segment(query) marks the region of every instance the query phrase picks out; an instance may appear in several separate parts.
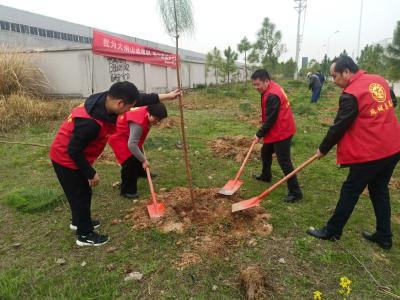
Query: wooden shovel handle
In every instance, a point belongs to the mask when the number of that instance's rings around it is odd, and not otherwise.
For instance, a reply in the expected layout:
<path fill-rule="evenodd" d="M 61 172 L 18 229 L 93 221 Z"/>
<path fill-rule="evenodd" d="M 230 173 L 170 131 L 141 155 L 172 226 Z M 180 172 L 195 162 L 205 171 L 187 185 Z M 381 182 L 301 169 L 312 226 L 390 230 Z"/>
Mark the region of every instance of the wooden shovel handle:
<path fill-rule="evenodd" d="M 240 177 L 243 172 L 245 166 L 253 150 L 253 149 L 258 141 L 255 139 L 254 139 L 246 156 L 236 176 L 234 180 L 235 182 L 238 181 Z"/>
<path fill-rule="evenodd" d="M 151 175 L 149 167 L 147 167 L 146 170 L 147 178 L 149 185 L 152 199 L 153 203 L 157 204 L 156 195 L 154 189 L 153 183 L 152 182 Z M 147 160 L 144 148 L 143 146 L 143 153 L 145 157 L 146 161 Z"/>
<path fill-rule="evenodd" d="M 318 158 L 318 155 L 316 154 L 303 163 L 298 167 L 290 173 L 280 180 L 274 184 L 269 188 L 257 197 L 259 198 L 263 198 L 265 197 L 274 190 L 281 185 L 287 181 L 294 176 L 304 168 L 310 164 Z"/>

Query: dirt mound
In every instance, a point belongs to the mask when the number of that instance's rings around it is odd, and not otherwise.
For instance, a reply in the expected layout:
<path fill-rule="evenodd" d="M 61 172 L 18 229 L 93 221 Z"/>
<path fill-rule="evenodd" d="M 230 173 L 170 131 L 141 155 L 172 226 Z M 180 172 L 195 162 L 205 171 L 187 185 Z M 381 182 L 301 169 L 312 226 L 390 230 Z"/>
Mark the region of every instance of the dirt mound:
<path fill-rule="evenodd" d="M 98 164 L 99 163 L 110 165 L 116 165 L 118 164 L 116 160 L 115 156 L 111 148 L 107 145 L 107 146 L 97 160 Z"/>
<path fill-rule="evenodd" d="M 245 299 L 249 300 L 270 299 L 269 295 L 271 294 L 271 288 L 267 282 L 267 278 L 265 274 L 259 266 L 250 266 L 243 268 L 240 272 L 240 283 L 244 293 L 245 293 Z"/>
<path fill-rule="evenodd" d="M 249 124 L 255 127 L 258 127 L 262 124 L 260 124 L 260 120 L 256 119 L 255 119 L 252 117 L 244 115 L 239 115 L 238 119 L 241 121 L 247 122 Z"/>
<path fill-rule="evenodd" d="M 334 118 L 332 117 L 323 116 L 320 118 L 320 122 L 322 126 L 328 127 L 332 125 L 334 120 Z"/>
<path fill-rule="evenodd" d="M 209 146 L 215 155 L 221 157 L 234 159 L 237 162 L 242 162 L 246 155 L 252 142 L 252 138 L 248 137 L 240 136 L 232 137 L 227 136 L 223 137 L 219 137 L 215 140 L 208 143 Z M 251 155 L 250 159 L 258 159 L 260 148 L 261 150 L 261 144 L 257 144 L 254 149 Z"/>
<path fill-rule="evenodd" d="M 168 192 L 162 193 L 158 195 L 158 199 L 164 203 L 166 207 L 164 218 L 151 220 L 144 205 L 138 205 L 131 209 L 127 219 L 133 222 L 133 229 L 156 228 L 162 232 L 168 232 L 187 233 L 190 235 L 183 241 L 178 241 L 177 244 L 181 244 L 183 248 L 183 253 L 175 265 L 179 268 L 183 268 L 189 265 L 201 262 L 203 255 L 208 256 L 221 256 L 227 253 L 231 247 L 239 246 L 243 239 L 249 238 L 256 243 L 255 236 L 266 236 L 272 233 L 272 225 L 268 223 L 271 217 L 263 207 L 256 207 L 235 213 L 231 213 L 231 205 L 235 202 L 243 200 L 237 195 L 227 198 L 217 194 L 218 189 L 199 189 L 195 190 L 195 209 L 191 204 L 189 192 L 187 188 L 178 187 Z"/>
<path fill-rule="evenodd" d="M 156 128 L 161 129 L 169 129 L 176 128 L 180 126 L 180 118 L 175 116 L 173 116 L 162 120 L 162 121 L 155 126 Z"/>

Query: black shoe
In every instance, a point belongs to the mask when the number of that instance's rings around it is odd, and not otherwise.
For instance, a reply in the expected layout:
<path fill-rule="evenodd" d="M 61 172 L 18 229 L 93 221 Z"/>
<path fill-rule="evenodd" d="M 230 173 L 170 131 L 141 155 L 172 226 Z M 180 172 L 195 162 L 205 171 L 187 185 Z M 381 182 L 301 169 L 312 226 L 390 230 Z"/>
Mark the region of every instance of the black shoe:
<path fill-rule="evenodd" d="M 314 227 L 310 227 L 306 232 L 308 234 L 316 238 L 326 240 L 335 241 L 340 240 L 340 235 L 335 234 L 328 232 L 326 225 L 325 227 L 324 227 L 320 229 L 315 229 Z"/>
<path fill-rule="evenodd" d="M 262 181 L 268 183 L 270 183 L 272 178 L 261 174 L 262 175 L 259 175 L 253 174 L 253 178 L 257 180 Z"/>
<path fill-rule="evenodd" d="M 294 194 L 289 193 L 284 199 L 283 197 L 283 201 L 287 203 L 293 203 L 298 201 L 302 199 L 303 197 L 302 193 Z"/>
<path fill-rule="evenodd" d="M 137 193 L 129 194 L 131 193 L 121 193 L 121 197 L 122 196 L 126 198 L 133 199 L 137 199 L 139 198 L 139 194 Z"/>
<path fill-rule="evenodd" d="M 92 224 L 95 229 L 99 227 L 100 227 L 101 224 L 99 220 L 92 220 Z M 77 229 L 77 225 L 74 225 L 72 222 L 69 226 L 71 230 L 76 231 Z"/>
<path fill-rule="evenodd" d="M 387 250 L 391 249 L 392 245 L 392 239 L 390 238 L 384 238 L 380 237 L 375 233 L 372 234 L 366 231 L 363 231 L 362 234 L 363 237 L 367 240 L 376 244 L 383 249 Z"/>
<path fill-rule="evenodd" d="M 109 240 L 109 237 L 106 235 L 102 235 L 97 233 L 93 231 L 86 235 L 78 235 L 77 237 L 76 244 L 79 246 L 98 246 L 106 244 Z"/>

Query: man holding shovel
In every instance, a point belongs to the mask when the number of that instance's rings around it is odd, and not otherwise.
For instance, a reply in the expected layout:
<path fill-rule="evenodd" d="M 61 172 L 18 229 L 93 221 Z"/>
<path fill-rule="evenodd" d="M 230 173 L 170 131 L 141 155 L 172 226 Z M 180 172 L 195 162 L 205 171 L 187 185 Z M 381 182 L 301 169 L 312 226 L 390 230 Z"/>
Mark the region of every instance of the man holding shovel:
<path fill-rule="evenodd" d="M 349 56 L 341 56 L 333 61 L 330 71 L 335 83 L 343 89 L 339 102 L 339 108 L 334 123 L 329 129 L 318 150 L 317 154 L 320 158 L 327 154 L 332 147 L 337 144 L 337 163 L 343 166 L 349 167 L 349 174 L 341 189 L 340 196 L 335 211 L 325 226 L 320 229 L 309 228 L 306 233 L 317 238 L 334 241 L 340 239 L 343 229 L 364 189 L 368 186 L 369 195 L 372 202 L 376 218 L 376 230 L 373 234 L 363 230 L 362 235 L 366 240 L 377 244 L 384 249 L 392 248 L 391 215 L 390 201 L 388 185 L 395 167 L 400 159 L 400 125 L 395 114 L 388 84 L 381 76 L 367 73 L 359 68 Z"/>
<path fill-rule="evenodd" d="M 262 168 L 262 173 L 258 176 L 253 176 L 258 180 L 266 182 L 271 182 L 272 176 L 271 172 L 272 154 L 276 152 L 277 160 L 285 176 L 294 170 L 290 154 L 291 140 L 296 131 L 294 119 L 288 99 L 282 87 L 275 82 L 271 80 L 269 74 L 266 70 L 261 69 L 255 71 L 251 77 L 253 83 L 253 87 L 261 94 L 261 107 L 262 125 L 255 135 L 257 141 L 263 139 L 263 145 L 261 150 Z M 296 202 L 302 199 L 303 195 L 296 176 L 293 176 L 288 182 L 288 187 L 289 193 L 283 200 L 288 203 Z"/>
<path fill-rule="evenodd" d="M 134 108 L 119 117 L 116 126 L 116 133 L 109 138 L 109 143 L 115 153 L 117 160 L 121 166 L 121 181 L 120 192 L 123 197 L 134 199 L 138 198 L 137 187 L 137 178 L 146 176 L 146 170 L 149 166 L 148 162 L 143 152 L 143 146 L 152 125 L 156 124 L 163 119 L 167 117 L 167 109 L 163 103 L 152 104 L 152 105 Z"/>
<path fill-rule="evenodd" d="M 76 244 L 80 246 L 97 246 L 105 244 L 109 239 L 109 236 L 99 234 L 93 230 L 100 226 L 100 221 L 91 219 L 91 208 L 92 188 L 99 183 L 100 177 L 92 165 L 101 154 L 106 146 L 109 136 L 114 133 L 117 116 L 136 106 L 141 106 L 159 102 L 161 100 L 176 98 L 179 93 L 179 89 L 167 94 L 140 94 L 134 84 L 126 81 L 114 83 L 108 91 L 94 94 L 88 97 L 83 104 L 73 109 L 70 115 L 60 127 L 50 149 L 50 157 L 56 174 L 71 207 L 72 219 L 70 229 L 76 231 L 77 237 Z"/>

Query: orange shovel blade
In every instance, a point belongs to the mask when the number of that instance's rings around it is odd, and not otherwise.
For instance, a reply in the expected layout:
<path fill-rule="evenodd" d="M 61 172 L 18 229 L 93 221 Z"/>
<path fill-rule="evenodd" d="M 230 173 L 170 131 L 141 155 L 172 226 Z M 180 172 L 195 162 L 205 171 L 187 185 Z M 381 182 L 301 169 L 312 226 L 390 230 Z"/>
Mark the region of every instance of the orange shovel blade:
<path fill-rule="evenodd" d="M 164 203 L 160 202 L 154 203 L 154 202 L 148 205 L 147 204 L 147 208 L 150 218 L 154 219 L 155 218 L 159 218 L 163 216 L 165 212 L 165 207 Z"/>
<path fill-rule="evenodd" d="M 259 204 L 263 199 L 259 197 L 253 197 L 253 198 L 235 203 L 232 206 L 232 212 L 234 212 L 250 208 L 256 206 L 260 205 Z"/>
<path fill-rule="evenodd" d="M 225 185 L 224 187 L 220 189 L 218 193 L 223 195 L 230 196 L 234 194 L 241 186 L 243 183 L 243 181 L 241 180 L 229 180 Z"/>

